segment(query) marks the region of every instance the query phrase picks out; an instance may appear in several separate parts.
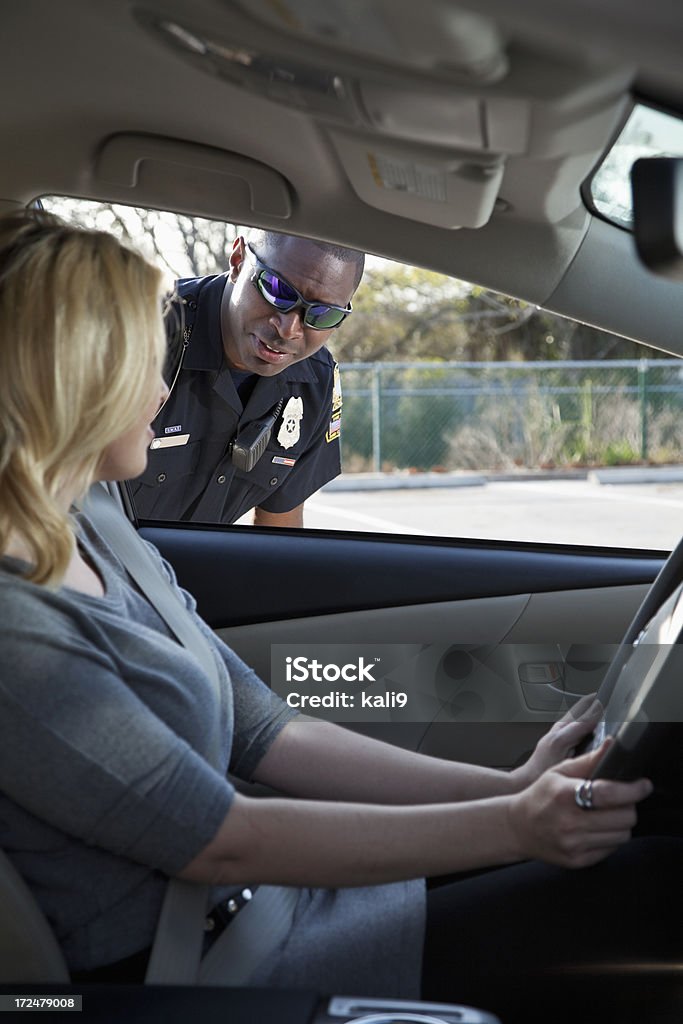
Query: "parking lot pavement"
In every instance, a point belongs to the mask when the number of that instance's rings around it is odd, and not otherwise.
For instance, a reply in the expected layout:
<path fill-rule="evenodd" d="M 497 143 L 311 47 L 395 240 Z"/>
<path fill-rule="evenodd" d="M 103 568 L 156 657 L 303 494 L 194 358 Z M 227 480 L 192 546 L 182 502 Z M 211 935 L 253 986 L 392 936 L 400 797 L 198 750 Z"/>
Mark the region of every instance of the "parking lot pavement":
<path fill-rule="evenodd" d="M 415 535 L 436 535 L 453 537 L 528 541 L 669 550 L 677 543 L 683 533 L 683 483 L 654 482 L 605 485 L 590 479 L 494 480 L 471 487 L 450 487 L 351 491 L 322 491 L 308 499 L 305 508 L 306 527 Z"/>

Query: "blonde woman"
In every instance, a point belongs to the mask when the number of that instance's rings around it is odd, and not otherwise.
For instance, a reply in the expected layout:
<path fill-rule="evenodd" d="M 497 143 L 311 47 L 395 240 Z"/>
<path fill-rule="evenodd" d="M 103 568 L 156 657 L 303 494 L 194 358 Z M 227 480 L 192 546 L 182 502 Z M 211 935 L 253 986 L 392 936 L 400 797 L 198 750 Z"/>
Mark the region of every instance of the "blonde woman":
<path fill-rule="evenodd" d="M 45 214 L 26 211 L 0 219 L 0 815 L 3 846 L 35 894 L 55 930 L 75 980 L 141 981 L 168 877 L 211 884 L 216 921 L 225 898 L 246 884 L 271 883 L 297 888 L 297 902 L 288 936 L 265 963 L 255 963 L 250 983 L 409 998 L 421 995 L 492 1004 L 491 978 L 564 957 L 573 920 L 583 923 L 576 894 L 595 892 L 627 866 L 636 805 L 651 792 L 649 781 L 595 783 L 590 814 L 576 805 L 575 784 L 589 773 L 600 753 L 564 760 L 596 722 L 586 703 L 548 732 L 525 765 L 511 774 L 424 757 L 353 735 L 329 723 L 299 720 L 197 617 L 191 597 L 178 592 L 212 648 L 222 687 L 218 701 L 199 662 L 177 642 L 86 516 L 72 510 L 93 481 L 132 478 L 145 469 L 153 416 L 167 393 L 160 374 L 164 351 L 160 272 L 108 235 L 68 226 Z M 587 958 L 620 943 L 637 957 L 652 954 L 658 941 L 645 913 L 631 923 L 613 919 L 595 942 L 581 931 L 581 953 Z M 297 797 L 259 801 L 234 792 L 227 770 Z M 426 889 L 422 879 L 521 862 L 529 862 Z M 657 850 L 656 870 L 642 873 L 642 886 L 665 884 L 665 861 Z M 519 941 L 517 912 L 538 922 Z M 221 736 L 217 765 L 208 756 L 214 727 Z M 155 554 L 160 569 L 176 587 L 172 570 Z"/>

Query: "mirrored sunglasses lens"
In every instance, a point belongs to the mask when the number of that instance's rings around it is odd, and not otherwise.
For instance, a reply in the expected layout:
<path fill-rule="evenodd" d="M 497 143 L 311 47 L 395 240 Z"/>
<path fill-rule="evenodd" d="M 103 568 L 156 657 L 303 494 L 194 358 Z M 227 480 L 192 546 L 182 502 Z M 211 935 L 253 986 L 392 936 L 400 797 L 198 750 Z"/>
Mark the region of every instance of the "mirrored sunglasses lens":
<path fill-rule="evenodd" d="M 298 297 L 289 285 L 274 274 L 264 270 L 258 277 L 259 287 L 265 299 L 278 308 L 286 311 L 298 302 Z"/>
<path fill-rule="evenodd" d="M 331 329 L 337 326 L 345 319 L 346 313 L 345 311 L 337 309 L 324 305 L 312 305 L 306 312 L 304 319 L 305 324 L 315 329 L 322 330 Z"/>

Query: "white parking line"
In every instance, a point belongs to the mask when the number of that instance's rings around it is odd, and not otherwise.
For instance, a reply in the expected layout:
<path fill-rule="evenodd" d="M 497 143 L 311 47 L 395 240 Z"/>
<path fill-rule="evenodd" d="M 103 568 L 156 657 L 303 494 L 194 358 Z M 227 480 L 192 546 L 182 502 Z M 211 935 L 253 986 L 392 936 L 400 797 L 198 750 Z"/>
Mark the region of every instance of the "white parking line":
<path fill-rule="evenodd" d="M 319 502 L 314 496 L 308 499 L 306 507 L 315 512 L 319 511 L 325 514 L 337 516 L 342 519 L 349 520 L 375 527 L 382 532 L 392 532 L 424 536 L 430 536 L 429 531 L 410 528 L 403 524 L 358 512 Z"/>
<path fill-rule="evenodd" d="M 546 494 L 555 494 L 567 498 L 602 500 L 614 501 L 621 503 L 637 503 L 661 507 L 663 506 L 683 509 L 683 498 L 677 500 L 663 497 L 659 498 L 643 495 L 633 491 L 633 485 L 628 485 L 628 490 L 614 491 L 610 485 L 598 487 L 594 490 L 590 489 L 592 485 L 587 485 L 580 490 L 573 488 L 564 488 L 559 484 L 543 482 L 536 483 L 532 482 L 509 483 L 505 482 L 486 485 L 499 487 L 502 489 L 528 492 L 533 491 Z"/>

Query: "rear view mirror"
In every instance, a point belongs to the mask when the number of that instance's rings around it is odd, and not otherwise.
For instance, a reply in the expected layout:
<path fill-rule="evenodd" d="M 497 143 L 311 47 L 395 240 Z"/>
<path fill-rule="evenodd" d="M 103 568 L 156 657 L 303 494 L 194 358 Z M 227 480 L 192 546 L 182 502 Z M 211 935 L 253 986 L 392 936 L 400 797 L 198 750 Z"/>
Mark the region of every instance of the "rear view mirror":
<path fill-rule="evenodd" d="M 671 280 L 683 281 L 683 158 L 657 157 L 637 159 L 632 168 L 631 176 L 635 241 L 639 257 L 648 269 Z"/>

